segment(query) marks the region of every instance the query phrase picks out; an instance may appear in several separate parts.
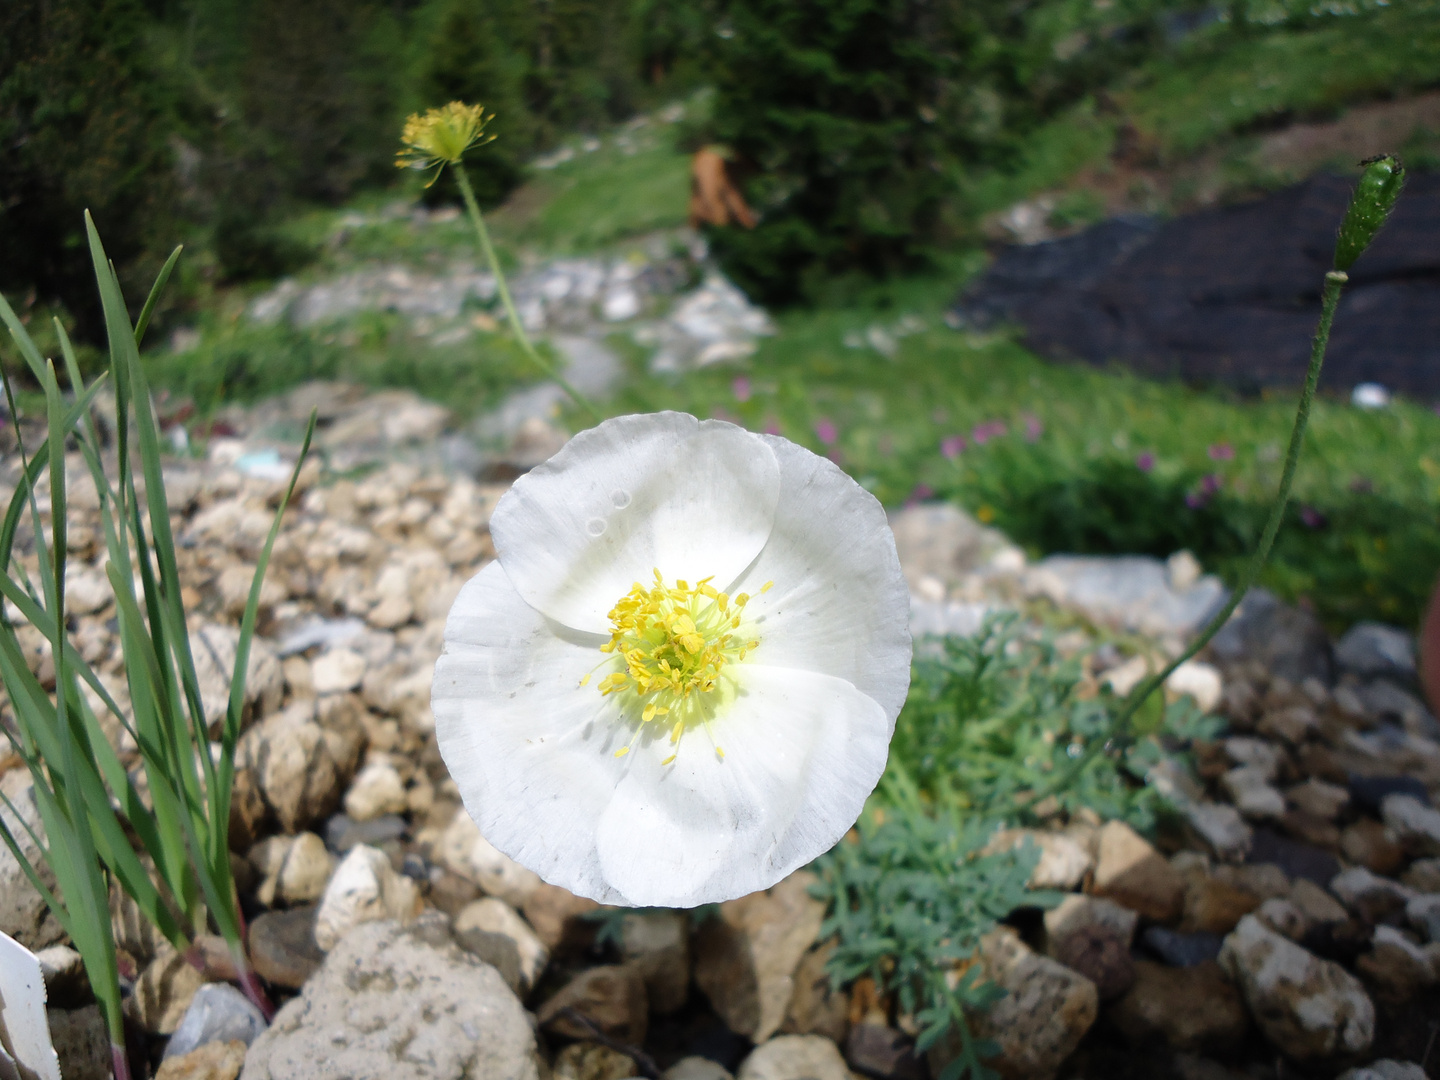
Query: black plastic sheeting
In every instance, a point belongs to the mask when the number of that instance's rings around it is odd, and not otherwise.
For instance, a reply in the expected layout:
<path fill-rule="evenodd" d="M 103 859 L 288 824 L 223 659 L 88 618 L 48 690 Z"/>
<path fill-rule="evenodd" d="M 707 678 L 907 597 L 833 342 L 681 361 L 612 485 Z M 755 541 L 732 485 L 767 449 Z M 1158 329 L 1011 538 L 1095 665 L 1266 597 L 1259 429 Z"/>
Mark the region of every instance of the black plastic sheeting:
<path fill-rule="evenodd" d="M 1271 385 L 1299 386 L 1307 366 L 1325 272 L 1330 268 L 1336 232 L 1353 187 L 1353 179 L 1324 175 L 1255 201 L 1166 220 L 1142 217 L 1115 218 L 1069 238 L 1001 250 L 989 270 L 967 288 L 954 307 L 960 323 L 980 329 L 1019 323 L 1027 346 L 1050 359 L 1122 364 L 1144 374 L 1201 383 L 1222 383 L 1250 392 Z M 1334 325 L 1321 386 L 1340 391 L 1368 381 L 1424 398 L 1440 397 L 1440 174 L 1412 174 L 1390 221 L 1354 267 Z"/>

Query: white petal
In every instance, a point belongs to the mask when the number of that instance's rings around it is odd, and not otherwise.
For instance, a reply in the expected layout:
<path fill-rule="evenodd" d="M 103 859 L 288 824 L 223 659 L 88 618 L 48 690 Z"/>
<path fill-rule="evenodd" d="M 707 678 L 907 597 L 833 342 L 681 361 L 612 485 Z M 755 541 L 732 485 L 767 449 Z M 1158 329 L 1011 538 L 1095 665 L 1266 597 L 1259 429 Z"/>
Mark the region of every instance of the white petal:
<path fill-rule="evenodd" d="M 597 838 L 601 871 L 607 882 L 637 905 L 685 908 L 728 899 L 769 887 L 833 846 L 854 822 L 885 767 L 891 722 L 880 705 L 840 678 L 747 663 L 734 666 L 742 694 L 705 730 L 687 731 L 672 766 L 662 766 L 660 753 L 639 753 L 600 820 Z M 723 760 L 713 751 L 716 743 L 725 750 Z"/>
<path fill-rule="evenodd" d="M 766 666 L 799 668 L 845 678 L 883 707 L 892 724 L 909 690 L 911 651 L 909 594 L 884 510 L 876 499 L 830 461 L 783 439 L 767 436 L 781 466 L 781 493 L 769 541 L 754 564 L 730 591 L 756 594 L 767 581 L 775 582 L 768 594 L 754 595 L 745 612 L 757 622 L 761 643 L 753 658 Z"/>
<path fill-rule="evenodd" d="M 779 470 L 774 452 L 763 438 L 726 423 L 668 412 L 614 418 L 578 435 L 550 460 L 519 479 L 496 507 L 490 526 L 499 556 L 518 592 L 535 608 L 566 626 L 597 633 L 608 632 L 608 612 L 636 581 L 650 584 L 654 567 L 668 579 L 732 581 L 754 560 L 770 533 L 779 491 Z"/>
<path fill-rule="evenodd" d="M 469 812 L 490 844 L 551 883 L 609 904 L 626 902 L 602 878 L 595 846 L 595 829 L 626 767 L 613 756 L 629 730 L 618 722 L 614 698 L 602 698 L 594 681 L 582 687 L 578 680 L 604 657 L 597 649 L 603 638 L 578 634 L 551 622 L 524 602 L 499 562 L 492 562 L 463 587 L 446 625 L 446 652 L 437 660 L 432 698 L 439 748 Z"/>

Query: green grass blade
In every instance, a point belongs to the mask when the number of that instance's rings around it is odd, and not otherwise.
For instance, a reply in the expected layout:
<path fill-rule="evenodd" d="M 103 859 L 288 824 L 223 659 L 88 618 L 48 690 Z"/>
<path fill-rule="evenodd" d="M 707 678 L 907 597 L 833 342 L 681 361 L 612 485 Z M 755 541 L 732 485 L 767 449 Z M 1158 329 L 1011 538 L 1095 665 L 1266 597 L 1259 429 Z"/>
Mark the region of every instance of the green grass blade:
<path fill-rule="evenodd" d="M 49 441 L 48 436 L 27 463 L 20 476 L 17 488 L 0 529 L 0 568 L 8 567 L 11 561 L 16 533 L 35 482 L 46 467 Z M 102 380 L 97 380 L 74 404 L 66 413 L 64 431 L 70 431 L 85 413 L 103 384 Z"/>
<path fill-rule="evenodd" d="M 196 918 L 193 870 L 197 853 L 187 848 L 185 823 L 199 804 L 198 792 L 192 797 L 185 780 L 186 759 L 192 756 L 177 748 L 172 725 L 166 721 L 165 683 L 160 660 L 145 633 L 145 623 L 137 602 L 124 583 L 125 574 L 111 563 L 106 568 L 115 593 L 121 635 L 141 751 L 150 787 L 160 848 L 151 852 L 158 870 L 188 918 Z"/>
<path fill-rule="evenodd" d="M 35 378 L 41 380 L 45 362 L 43 357 L 25 327 L 4 297 L 0 294 L 0 321 L 3 321 Z"/>
<path fill-rule="evenodd" d="M 228 856 L 228 827 L 234 772 L 234 754 L 239 735 L 243 708 L 249 655 L 254 634 L 263 582 L 283 520 L 284 513 L 290 504 L 313 440 L 318 414 L 312 410 L 298 457 L 285 492 L 279 504 L 257 562 L 241 623 L 226 718 L 222 736 L 220 762 L 210 784 L 210 847 L 207 853 L 209 872 L 214 875 L 213 892 L 234 895 Z M 239 926 L 238 909 L 231 916 L 230 901 L 225 906 L 226 914 L 234 924 L 233 946 L 239 946 Z M 219 917 L 221 908 L 212 900 L 212 911 Z"/>
<path fill-rule="evenodd" d="M 101 776 L 87 786 L 87 799 L 105 801 L 106 788 L 114 794 L 128 823 L 159 865 L 163 864 L 160 853 L 163 847 L 153 814 L 148 810 L 89 706 L 76 691 L 73 695 L 84 728 L 82 744 Z M 6 576 L 0 576 L 0 594 L 15 604 L 30 623 L 53 641 L 54 621 Z M 70 668 L 95 689 L 111 712 L 123 719 L 116 703 L 67 639 L 65 651 Z M 49 706 L 48 699 L 37 683 L 29 689 L 28 706 L 31 712 Z M 114 858 L 106 858 L 107 864 L 126 862 L 130 853 L 128 841 Z M 44 721 L 34 726 L 42 739 L 51 729 L 54 721 Z M 18 676 L 6 675 L 6 685 L 12 687 L 12 700 Z M 48 751 L 58 753 L 58 746 L 51 745 Z M 99 824 L 114 838 L 105 822 Z M 13 629 L 5 632 L 13 637 Z"/>
<path fill-rule="evenodd" d="M 134 340 L 137 348 L 142 341 L 155 307 L 183 250 L 183 245 L 177 245 L 160 270 L 137 320 L 134 329 Z"/>
<path fill-rule="evenodd" d="M 95 988 L 105 1005 L 113 1042 L 118 1034 L 123 1042 L 123 1021 L 119 1013 L 118 974 L 108 911 L 108 894 L 88 817 L 111 812 L 102 790 L 99 804 L 88 807 L 80 789 L 90 771 L 71 724 L 69 694 L 72 684 L 66 663 L 63 636 L 65 623 L 64 588 L 66 553 L 66 503 L 63 408 L 53 366 L 47 363 L 41 378 L 47 407 L 53 569 L 44 581 L 48 608 L 55 622 L 55 636 L 50 640 L 56 673 L 54 734 L 59 744 L 58 758 L 46 759 L 54 792 L 39 783 L 34 789 L 50 845 L 50 864 L 68 906 L 74 915 L 75 939 Z M 46 566 L 42 531 L 37 517 L 42 572 Z"/>

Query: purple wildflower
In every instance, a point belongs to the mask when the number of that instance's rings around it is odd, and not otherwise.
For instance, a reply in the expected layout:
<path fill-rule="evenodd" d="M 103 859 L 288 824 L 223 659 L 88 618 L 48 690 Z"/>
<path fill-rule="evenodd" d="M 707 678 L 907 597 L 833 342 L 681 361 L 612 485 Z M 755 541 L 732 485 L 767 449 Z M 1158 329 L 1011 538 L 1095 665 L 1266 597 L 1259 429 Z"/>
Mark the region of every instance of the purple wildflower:
<path fill-rule="evenodd" d="M 1156 462 L 1156 458 L 1154 453 L 1150 451 L 1145 451 L 1136 456 L 1135 462 L 1136 466 L 1142 473 L 1149 473 L 1154 469 Z"/>
<path fill-rule="evenodd" d="M 1007 426 L 1002 420 L 993 420 L 978 425 L 972 432 L 971 438 L 978 445 L 983 445 L 993 438 L 1003 436 L 1009 431 Z"/>
<path fill-rule="evenodd" d="M 966 439 L 960 435 L 952 435 L 941 440 L 940 447 L 943 456 L 953 460 L 966 450 L 967 446 Z"/>
<path fill-rule="evenodd" d="M 1033 443 L 1037 441 L 1043 436 L 1045 429 L 1043 422 L 1037 417 L 1028 413 L 1024 418 L 1025 434 L 1026 441 Z"/>
<path fill-rule="evenodd" d="M 1229 461 L 1234 459 L 1235 455 L 1235 451 L 1232 445 L 1228 443 L 1217 443 L 1209 446 L 1207 452 L 1211 460 L 1216 461 Z"/>
<path fill-rule="evenodd" d="M 827 418 L 821 418 L 814 425 L 815 434 L 822 444 L 829 446 L 835 443 L 838 437 L 838 432 L 834 423 Z"/>
<path fill-rule="evenodd" d="M 732 392 L 736 401 L 743 403 L 750 399 L 752 390 L 749 376 L 741 375 L 734 378 L 732 382 Z"/>

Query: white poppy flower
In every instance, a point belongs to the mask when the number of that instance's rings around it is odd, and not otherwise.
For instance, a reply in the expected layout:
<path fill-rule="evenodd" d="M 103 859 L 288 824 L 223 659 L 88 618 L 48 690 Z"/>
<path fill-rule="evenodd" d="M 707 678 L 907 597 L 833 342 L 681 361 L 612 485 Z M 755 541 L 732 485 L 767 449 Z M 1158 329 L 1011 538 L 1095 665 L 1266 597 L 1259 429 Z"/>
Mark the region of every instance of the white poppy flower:
<path fill-rule="evenodd" d="M 691 907 L 763 890 L 833 846 L 854 822 L 884 768 L 894 723 L 908 689 L 911 653 L 908 592 L 882 507 L 833 463 L 783 439 L 677 413 L 617 417 L 579 435 L 546 463 L 519 479 L 496 507 L 490 526 L 499 557 L 465 585 L 451 610 L 432 691 L 440 750 L 470 812 L 490 844 L 552 883 L 606 904 Z"/>

